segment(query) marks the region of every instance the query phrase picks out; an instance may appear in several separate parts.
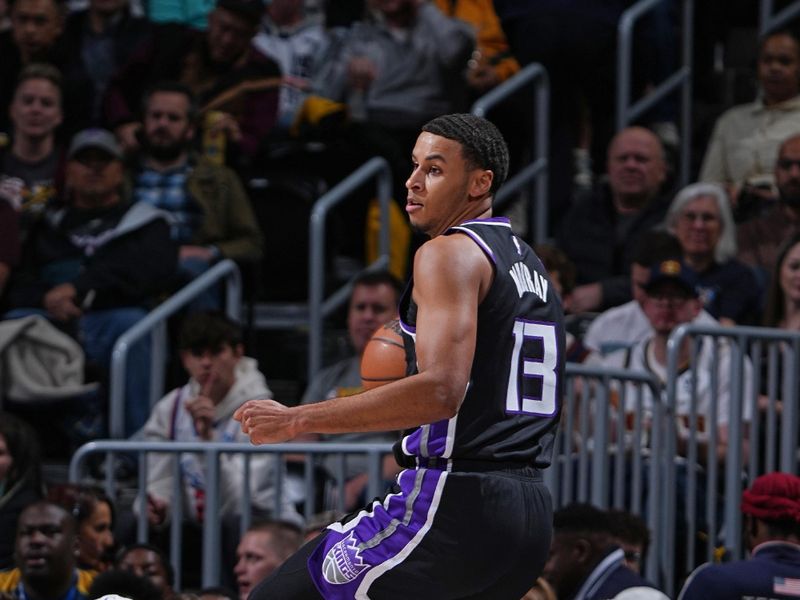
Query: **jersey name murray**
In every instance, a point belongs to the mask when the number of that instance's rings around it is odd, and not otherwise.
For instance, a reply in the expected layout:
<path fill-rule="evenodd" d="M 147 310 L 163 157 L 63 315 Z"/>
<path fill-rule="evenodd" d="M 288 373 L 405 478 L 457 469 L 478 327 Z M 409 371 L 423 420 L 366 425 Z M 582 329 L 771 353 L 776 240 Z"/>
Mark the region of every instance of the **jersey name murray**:
<path fill-rule="evenodd" d="M 513 264 L 508 273 L 516 286 L 520 299 L 527 292 L 535 294 L 542 302 L 547 302 L 548 281 L 537 272 L 532 272 L 524 262 L 520 261 Z"/>

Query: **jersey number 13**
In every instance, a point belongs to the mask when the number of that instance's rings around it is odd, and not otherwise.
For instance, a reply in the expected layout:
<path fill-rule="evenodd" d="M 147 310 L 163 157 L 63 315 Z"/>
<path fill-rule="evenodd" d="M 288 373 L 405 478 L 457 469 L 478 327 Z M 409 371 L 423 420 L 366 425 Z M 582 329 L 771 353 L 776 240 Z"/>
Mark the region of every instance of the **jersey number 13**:
<path fill-rule="evenodd" d="M 506 402 L 506 413 L 540 416 L 550 416 L 556 413 L 556 401 L 558 354 L 556 339 L 556 329 L 552 323 L 529 322 L 519 319 L 515 321 L 513 331 L 514 345 L 510 363 Z M 536 378 L 541 380 L 541 394 L 537 397 L 524 396 L 524 391 L 520 389 L 520 384 L 525 378 Z M 523 353 L 525 339 L 541 339 L 540 356 L 529 356 Z"/>

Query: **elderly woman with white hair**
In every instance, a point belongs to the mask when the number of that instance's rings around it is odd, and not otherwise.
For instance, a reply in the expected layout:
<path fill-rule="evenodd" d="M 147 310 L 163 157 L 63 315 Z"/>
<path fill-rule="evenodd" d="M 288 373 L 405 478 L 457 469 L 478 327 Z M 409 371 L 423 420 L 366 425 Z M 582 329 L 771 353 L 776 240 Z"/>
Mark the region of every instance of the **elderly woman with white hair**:
<path fill-rule="evenodd" d="M 682 248 L 684 262 L 695 273 L 699 292 L 706 310 L 723 324 L 755 324 L 760 313 L 762 290 L 754 272 L 747 266 L 736 259 L 736 231 L 729 200 L 723 188 L 717 184 L 697 183 L 688 186 L 679 191 L 669 208 L 665 221 L 668 230 L 676 236 Z"/>

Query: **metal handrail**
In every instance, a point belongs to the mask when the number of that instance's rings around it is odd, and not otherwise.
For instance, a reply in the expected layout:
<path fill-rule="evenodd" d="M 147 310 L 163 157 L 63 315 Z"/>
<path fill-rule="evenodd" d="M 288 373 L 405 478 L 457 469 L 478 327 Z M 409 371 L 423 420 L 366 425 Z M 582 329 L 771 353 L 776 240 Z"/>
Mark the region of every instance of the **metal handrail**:
<path fill-rule="evenodd" d="M 535 190 L 531 189 L 528 210 L 528 234 L 537 243 L 546 242 L 548 229 L 549 111 L 550 90 L 547 70 L 540 64 L 533 62 L 477 100 L 471 108 L 471 113 L 484 118 L 490 109 L 518 92 L 529 84 L 535 85 L 536 102 L 534 119 L 535 125 L 532 148 L 533 162 L 516 174 L 501 187 L 494 199 L 496 208 L 502 206 L 510 197 L 524 186 L 535 179 L 536 183 Z"/>
<path fill-rule="evenodd" d="M 109 433 L 112 438 L 123 438 L 125 430 L 125 385 L 127 374 L 127 359 L 128 353 L 133 344 L 147 335 L 151 335 L 152 349 L 149 406 L 153 405 L 163 393 L 164 371 L 166 360 L 166 320 L 185 307 L 202 293 L 215 285 L 224 278 L 226 283 L 226 312 L 230 318 L 238 322 L 241 317 L 241 276 L 237 265 L 232 260 L 224 259 L 210 268 L 159 305 L 117 339 L 112 350 L 110 377 L 109 412 Z"/>
<path fill-rule="evenodd" d="M 175 441 L 155 442 L 100 440 L 87 443 L 76 450 L 69 463 L 69 482 L 80 483 L 84 463 L 90 455 L 101 453 L 140 453 L 137 502 L 146 507 L 147 473 L 146 453 L 150 452 L 169 453 L 178 457 L 187 451 L 204 454 L 207 479 L 203 519 L 202 570 L 202 587 L 218 585 L 220 581 L 221 545 L 219 510 L 221 505 L 219 493 L 219 458 L 221 454 L 233 453 L 247 455 L 258 453 L 267 453 L 276 455 L 306 453 L 311 455 L 337 453 L 366 454 L 368 458 L 368 482 L 367 497 L 372 498 L 380 495 L 381 464 L 382 456 L 392 451 L 392 443 L 359 443 L 305 442 L 263 445 L 258 446 L 246 443 L 198 442 L 179 442 Z M 178 460 L 173 464 L 173 513 L 170 525 L 171 555 L 176 577 L 180 578 L 182 553 L 180 545 L 183 485 Z M 242 532 L 249 526 L 251 517 L 251 498 L 249 493 L 243 493 L 241 506 Z M 141 543 L 147 540 L 147 510 L 139 510 L 137 521 L 137 538 Z M 276 481 L 276 514 L 280 513 L 281 504 L 282 470 Z M 113 498 L 113 474 L 110 468 L 106 473 L 106 487 Z M 249 488 L 249 461 L 245 461 L 245 485 Z M 175 588 L 180 589 L 180 580 L 177 579 Z"/>
<path fill-rule="evenodd" d="M 631 106 L 631 74 L 633 34 L 635 22 L 662 2 L 668 0 L 641 0 L 623 12 L 618 25 L 617 88 L 616 123 L 617 130 L 621 130 L 665 97 L 681 87 L 681 122 L 680 182 L 681 186 L 689 183 L 692 94 L 692 62 L 693 0 L 683 0 L 682 29 L 682 65 L 644 97 Z"/>
<path fill-rule="evenodd" d="M 800 0 L 798 0 L 780 10 L 777 14 L 773 14 L 773 0 L 761 0 L 759 14 L 759 35 L 763 36 L 770 32 L 785 26 L 788 22 L 800 14 Z"/>
<path fill-rule="evenodd" d="M 800 359 L 800 332 L 771 328 L 738 326 L 732 327 L 702 325 L 687 323 L 679 326 L 672 332 L 667 344 L 667 402 L 670 409 L 675 410 L 677 389 L 678 355 L 683 341 L 690 336 L 708 336 L 725 339 L 731 342 L 730 378 L 731 398 L 729 408 L 729 440 L 745 439 L 741 416 L 744 399 L 743 366 L 747 358 L 745 351 L 749 344 L 758 341 L 782 342 L 792 348 L 796 366 Z M 724 521 L 725 546 L 731 553 L 732 560 L 740 559 L 742 555 L 740 499 L 743 458 L 740 447 L 731 441 L 727 447 L 725 460 Z M 800 409 L 795 402 L 784 402 L 781 423 L 781 471 L 794 472 L 796 465 L 797 431 L 795 426 Z M 675 494 L 671 493 L 666 495 L 664 510 L 664 523 L 675 522 Z M 667 558 L 674 555 L 675 543 L 674 528 L 667 528 L 664 543 Z M 676 439 L 673 422 L 666 440 L 666 456 L 676 456 Z M 666 571 L 667 594 L 672 592 L 675 566 L 671 560 L 664 564 Z M 675 490 L 675 469 L 667 469 L 664 480 L 666 490 Z M 796 376 L 791 379 L 790 398 L 800 397 L 800 379 Z M 709 445 L 715 439 L 710 436 Z"/>
<path fill-rule="evenodd" d="M 321 367 L 324 318 L 347 302 L 351 288 L 351 283 L 344 284 L 325 301 L 324 297 L 325 277 L 325 254 L 326 218 L 331 209 L 346 199 L 354 191 L 372 179 L 377 179 L 377 196 L 379 201 L 381 218 L 381 227 L 379 239 L 379 257 L 368 268 L 389 268 L 389 205 L 392 193 L 392 175 L 387 161 L 380 157 L 374 157 L 365 163 L 332 189 L 323 195 L 314 205 L 311 213 L 309 225 L 310 252 L 309 259 L 309 323 L 308 354 L 308 381 L 312 380 Z"/>

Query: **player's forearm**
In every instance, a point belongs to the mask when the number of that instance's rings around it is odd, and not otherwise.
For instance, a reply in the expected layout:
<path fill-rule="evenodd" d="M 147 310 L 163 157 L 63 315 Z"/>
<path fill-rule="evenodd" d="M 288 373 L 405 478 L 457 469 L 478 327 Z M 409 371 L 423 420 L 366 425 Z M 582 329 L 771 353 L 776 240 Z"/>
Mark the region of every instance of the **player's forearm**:
<path fill-rule="evenodd" d="M 422 373 L 357 395 L 332 399 L 322 402 L 296 407 L 296 422 L 299 433 L 340 433 L 345 432 L 399 430 L 451 418 L 456 412 L 463 398 L 467 385 L 456 386 L 452 382 L 428 373 Z"/>

